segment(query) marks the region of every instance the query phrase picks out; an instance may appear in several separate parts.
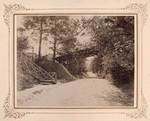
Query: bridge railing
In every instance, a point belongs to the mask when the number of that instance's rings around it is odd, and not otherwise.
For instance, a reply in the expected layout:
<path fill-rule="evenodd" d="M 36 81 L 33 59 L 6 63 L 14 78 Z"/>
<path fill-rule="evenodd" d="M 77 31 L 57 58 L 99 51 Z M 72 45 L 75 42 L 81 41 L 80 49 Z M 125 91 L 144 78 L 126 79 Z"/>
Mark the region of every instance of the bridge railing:
<path fill-rule="evenodd" d="M 18 64 L 22 66 L 22 69 L 37 79 L 41 81 L 45 81 L 53 83 L 57 83 L 57 76 L 56 72 L 48 72 L 33 62 L 31 57 L 27 56 L 25 53 L 21 53 L 21 54 L 17 60 L 18 60 Z"/>

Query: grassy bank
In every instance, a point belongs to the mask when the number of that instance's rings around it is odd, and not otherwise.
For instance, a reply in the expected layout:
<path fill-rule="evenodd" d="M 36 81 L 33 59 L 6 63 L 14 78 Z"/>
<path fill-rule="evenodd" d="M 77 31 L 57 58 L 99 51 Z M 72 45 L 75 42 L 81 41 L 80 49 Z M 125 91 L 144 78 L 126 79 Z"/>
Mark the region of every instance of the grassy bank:
<path fill-rule="evenodd" d="M 24 90 L 28 88 L 32 88 L 34 85 L 39 83 L 39 81 L 37 80 L 29 74 L 27 72 L 23 71 L 21 66 L 22 65 L 18 66 L 17 71 L 17 90 L 19 91 Z"/>
<path fill-rule="evenodd" d="M 56 72 L 57 74 L 57 78 L 60 80 L 62 80 L 62 82 L 67 82 L 75 80 L 76 78 L 70 74 L 68 70 L 61 64 L 57 62 L 53 63 L 52 61 L 46 60 L 42 60 L 40 64 L 37 64 L 48 72 Z"/>

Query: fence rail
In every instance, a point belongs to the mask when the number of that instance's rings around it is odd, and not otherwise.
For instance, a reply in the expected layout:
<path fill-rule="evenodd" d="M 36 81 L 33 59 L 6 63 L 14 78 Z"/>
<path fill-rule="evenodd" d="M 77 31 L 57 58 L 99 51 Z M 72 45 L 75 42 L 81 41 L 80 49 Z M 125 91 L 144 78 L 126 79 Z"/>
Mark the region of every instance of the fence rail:
<path fill-rule="evenodd" d="M 17 61 L 18 65 L 21 65 L 23 70 L 25 71 L 37 79 L 41 82 L 45 82 L 46 80 L 46 82 L 55 83 L 53 84 L 57 83 L 57 76 L 56 72 L 48 72 L 33 62 L 31 57 L 30 57 L 24 53 L 20 53 L 18 58 Z"/>

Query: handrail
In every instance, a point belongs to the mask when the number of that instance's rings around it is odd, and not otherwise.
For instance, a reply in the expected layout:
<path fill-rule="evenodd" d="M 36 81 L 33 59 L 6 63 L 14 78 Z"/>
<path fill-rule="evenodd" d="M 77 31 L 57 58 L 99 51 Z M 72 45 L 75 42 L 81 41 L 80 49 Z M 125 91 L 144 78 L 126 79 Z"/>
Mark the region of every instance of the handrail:
<path fill-rule="evenodd" d="M 57 76 L 56 72 L 48 72 L 41 67 L 34 63 L 25 53 L 21 53 L 20 57 L 18 59 L 18 64 L 22 65 L 20 64 L 22 64 L 23 69 L 28 73 L 36 78 L 41 81 L 47 80 L 51 80 L 52 83 L 56 83 L 57 81 Z"/>

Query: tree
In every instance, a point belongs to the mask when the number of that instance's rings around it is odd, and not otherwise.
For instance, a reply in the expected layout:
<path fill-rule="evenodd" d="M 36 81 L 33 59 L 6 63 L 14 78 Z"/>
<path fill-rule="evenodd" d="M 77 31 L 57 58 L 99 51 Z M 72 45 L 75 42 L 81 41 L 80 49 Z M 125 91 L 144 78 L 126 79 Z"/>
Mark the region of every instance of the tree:
<path fill-rule="evenodd" d="M 72 75 L 76 76 L 79 75 L 83 75 L 83 72 L 86 72 L 85 61 L 85 59 L 84 58 L 80 56 L 80 57 L 75 54 L 77 52 L 75 51 L 81 50 L 81 49 L 83 46 L 83 44 L 79 44 L 79 42 L 77 40 L 76 36 L 80 34 L 85 28 L 86 27 L 82 27 L 81 21 L 73 19 L 71 19 L 66 23 L 68 23 L 65 28 L 68 28 L 64 30 L 67 33 L 64 39 L 63 39 L 58 42 L 61 46 L 58 50 L 58 54 L 62 55 L 71 54 L 69 53 L 74 53 L 75 55 L 74 57 L 70 58 L 66 61 L 63 63 Z"/>
<path fill-rule="evenodd" d="M 44 28 L 47 24 L 47 18 L 49 17 L 45 16 L 26 16 L 22 19 L 24 19 L 24 24 L 23 22 L 24 27 L 28 30 L 31 29 L 35 30 L 31 33 L 31 37 L 32 36 L 37 35 L 37 31 L 39 34 L 39 36 L 37 36 L 36 36 L 36 40 L 37 38 L 38 37 L 39 39 L 39 47 L 38 58 L 38 62 L 41 58 L 41 45 L 43 38 L 44 40 L 43 33 L 43 26 Z"/>
<path fill-rule="evenodd" d="M 134 17 L 132 16 L 102 16 L 104 17 L 97 16 L 89 26 L 88 30 L 91 35 L 91 41 L 95 42 L 96 44 L 96 48 L 99 52 L 97 56 L 100 58 L 98 63 L 101 63 L 101 65 L 103 68 L 103 73 L 105 73 L 105 77 L 108 74 L 112 74 L 112 77 L 118 81 L 123 81 L 120 83 L 126 83 L 130 82 L 133 76 L 134 68 Z M 120 75 L 118 69 L 122 70 L 122 77 L 118 78 L 119 77 L 118 74 Z M 125 77 L 126 75 L 126 78 L 128 74 L 132 76 L 131 78 L 129 77 L 128 79 L 122 78 Z M 114 75 L 117 74 L 116 76 Z"/>
<path fill-rule="evenodd" d="M 53 62 L 55 62 L 55 60 L 56 52 L 61 55 L 65 54 L 74 50 L 76 39 L 75 34 L 77 30 L 77 27 L 74 22 L 76 22 L 72 19 L 71 19 L 67 16 L 53 16 L 55 17 L 51 17 L 51 21 L 53 24 L 53 25 L 50 30 L 50 32 L 54 39 L 53 56 Z"/>
<path fill-rule="evenodd" d="M 55 58 L 57 50 L 59 45 L 64 46 L 65 46 L 65 43 L 74 43 L 75 41 L 73 40 L 76 40 L 71 38 L 74 38 L 74 33 L 77 29 L 77 28 L 73 22 L 75 21 L 71 20 L 70 20 L 68 16 L 32 16 L 28 17 L 24 17 L 24 25 L 26 28 L 27 29 L 33 29 L 32 36 L 34 39 L 38 39 L 39 37 L 39 59 L 40 61 L 41 49 L 41 44 L 43 40 L 49 41 L 53 46 L 49 48 L 53 50 L 53 62 L 55 62 Z M 51 36 L 52 36 L 53 40 L 49 40 L 48 37 Z M 38 36 L 38 32 L 39 34 L 41 36 Z"/>
<path fill-rule="evenodd" d="M 23 36 L 25 35 L 23 34 L 25 30 L 24 28 L 20 27 L 18 28 L 17 29 L 17 51 L 20 52 L 21 52 L 28 49 L 29 48 L 29 44 L 27 43 L 29 43 L 28 38 L 27 36 Z"/>
<path fill-rule="evenodd" d="M 48 42 L 52 45 L 48 48 L 51 49 L 53 52 L 53 63 L 55 63 L 56 54 L 63 55 L 68 54 L 68 53 L 77 51 L 81 47 L 77 47 L 77 38 L 76 36 L 83 32 L 87 25 L 89 25 L 89 23 L 86 25 L 82 26 L 81 22 L 77 19 L 78 20 L 69 18 L 69 16 L 32 16 L 28 17 L 24 17 L 24 25 L 27 30 L 32 30 L 32 31 L 31 35 L 32 39 L 40 41 L 39 42 L 39 59 L 37 60 L 40 60 L 41 46 L 42 41 L 50 41 Z M 81 61 L 85 61 L 83 59 L 79 59 L 81 63 L 85 63 Z M 77 62 L 76 63 L 76 64 L 74 68 L 76 68 Z M 85 70 L 83 69 L 76 69 L 79 70 Z M 51 40 L 49 39 L 50 37 L 51 39 Z M 70 61 L 69 63 L 71 63 Z M 85 64 L 81 64 L 83 65 Z M 84 69 L 84 66 L 83 67 Z"/>

